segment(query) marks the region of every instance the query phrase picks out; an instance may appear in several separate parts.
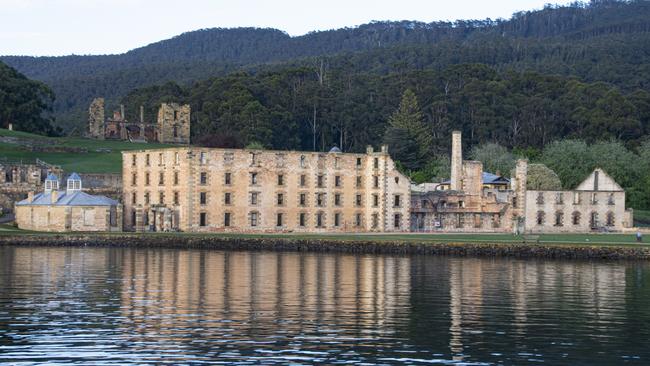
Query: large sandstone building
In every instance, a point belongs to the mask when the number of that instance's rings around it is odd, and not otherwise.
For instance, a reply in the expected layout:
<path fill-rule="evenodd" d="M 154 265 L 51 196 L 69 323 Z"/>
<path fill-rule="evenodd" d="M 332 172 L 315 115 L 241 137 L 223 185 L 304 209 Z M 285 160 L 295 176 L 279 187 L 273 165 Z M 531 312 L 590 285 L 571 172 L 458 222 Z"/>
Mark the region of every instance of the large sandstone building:
<path fill-rule="evenodd" d="M 428 183 L 411 187 L 411 231 L 422 232 L 503 232 L 526 233 L 585 233 L 597 231 L 622 231 L 633 226 L 632 211 L 625 208 L 625 191 L 601 169 L 596 169 L 575 190 L 559 191 L 528 190 L 527 185 L 528 162 L 524 160 L 517 161 L 514 177 L 509 179 L 496 174 L 484 172 L 481 162 L 462 160 L 461 132 L 452 132 L 451 178 L 441 183 Z"/>
<path fill-rule="evenodd" d="M 124 106 L 120 105 L 120 110 L 114 112 L 112 118 L 105 118 L 105 102 L 103 98 L 95 98 L 89 108 L 89 115 L 87 137 L 101 139 L 111 139 L 146 142 L 155 142 L 173 144 L 190 144 L 190 105 L 169 104 L 163 103 L 159 109 L 156 124 L 144 121 L 144 108 L 140 106 L 140 117 L 138 122 L 126 120 Z"/>
<path fill-rule="evenodd" d="M 283 151 L 220 149 L 187 147 L 166 149 L 123 152 L 123 193 L 125 209 L 124 230 L 141 231 L 243 232 L 400 232 L 409 230 L 410 180 L 397 171 L 385 147 L 377 153 L 370 146 L 365 154 L 341 153 L 336 147 L 328 153 Z"/>
<path fill-rule="evenodd" d="M 56 232 L 79 231 L 122 231 L 122 206 L 119 202 L 104 196 L 92 195 L 82 192 L 82 180 L 75 172 L 68 176 L 66 190 L 59 190 L 59 181 L 57 176 L 51 174 L 45 179 L 43 192 L 36 194 L 32 191 L 28 193 L 28 198 L 15 204 L 15 210 L 16 222 L 19 228 L 27 230 Z"/>

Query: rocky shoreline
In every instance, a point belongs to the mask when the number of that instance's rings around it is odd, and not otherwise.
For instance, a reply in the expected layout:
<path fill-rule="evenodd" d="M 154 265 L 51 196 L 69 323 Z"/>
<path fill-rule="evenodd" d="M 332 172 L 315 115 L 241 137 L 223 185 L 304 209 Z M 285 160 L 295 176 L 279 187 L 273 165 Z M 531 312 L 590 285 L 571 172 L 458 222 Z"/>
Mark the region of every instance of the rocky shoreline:
<path fill-rule="evenodd" d="M 650 259 L 650 247 L 565 244 L 473 243 L 445 243 L 405 241 L 339 240 L 326 238 L 320 239 L 285 238 L 271 237 L 249 238 L 190 235 L 68 235 L 12 235 L 0 236 L 0 245 L 35 246 L 80 246 L 103 247 L 164 248 L 263 251 L 318 252 L 338 253 L 442 255 L 468 257 L 495 257 L 563 259 L 646 260 Z"/>

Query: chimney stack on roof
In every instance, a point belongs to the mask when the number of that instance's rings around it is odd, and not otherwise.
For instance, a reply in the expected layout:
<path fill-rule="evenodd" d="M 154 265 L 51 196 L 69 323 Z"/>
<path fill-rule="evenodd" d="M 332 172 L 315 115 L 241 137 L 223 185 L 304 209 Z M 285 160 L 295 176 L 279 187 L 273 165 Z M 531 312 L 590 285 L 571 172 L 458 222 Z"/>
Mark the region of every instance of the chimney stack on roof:
<path fill-rule="evenodd" d="M 125 108 L 123 104 L 120 104 L 120 111 L 122 120 L 125 120 Z"/>
<path fill-rule="evenodd" d="M 30 191 L 29 190 L 27 199 L 29 203 L 32 203 L 34 199 L 34 191 Z"/>
<path fill-rule="evenodd" d="M 58 191 L 56 190 L 52 190 L 51 193 L 51 203 L 54 204 L 58 202 Z"/>

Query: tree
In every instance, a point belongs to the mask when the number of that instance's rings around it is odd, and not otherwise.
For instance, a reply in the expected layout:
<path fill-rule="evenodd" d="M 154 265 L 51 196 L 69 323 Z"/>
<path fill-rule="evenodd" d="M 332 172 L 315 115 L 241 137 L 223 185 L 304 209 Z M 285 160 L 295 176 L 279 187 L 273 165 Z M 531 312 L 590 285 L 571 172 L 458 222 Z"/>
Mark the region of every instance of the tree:
<path fill-rule="evenodd" d="M 417 170 L 423 166 L 426 160 L 430 155 L 433 138 L 427 126 L 423 121 L 423 117 L 418 104 L 416 95 L 410 89 L 406 89 L 403 94 L 399 107 L 389 118 L 389 125 L 384 136 L 384 142 L 388 144 L 394 158 L 399 161 L 408 169 L 413 170 Z"/>
<path fill-rule="evenodd" d="M 514 156 L 507 148 L 495 143 L 485 143 L 487 144 L 478 145 L 473 148 L 472 149 L 469 155 L 472 160 L 482 161 L 483 165 L 483 169 L 488 172 L 504 174 L 511 171 L 515 166 L 516 160 Z"/>
<path fill-rule="evenodd" d="M 527 185 L 527 189 L 532 190 L 562 190 L 562 185 L 560 179 L 555 172 L 543 164 L 538 164 L 534 163 L 528 165 Z"/>

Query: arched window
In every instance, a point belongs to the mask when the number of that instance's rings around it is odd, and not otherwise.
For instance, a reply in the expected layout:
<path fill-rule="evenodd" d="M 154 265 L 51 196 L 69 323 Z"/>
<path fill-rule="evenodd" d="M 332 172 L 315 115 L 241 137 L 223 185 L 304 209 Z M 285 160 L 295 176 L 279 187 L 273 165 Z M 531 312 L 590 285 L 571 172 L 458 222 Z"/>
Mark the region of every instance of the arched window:
<path fill-rule="evenodd" d="M 559 211 L 558 210 L 555 214 L 555 226 L 561 227 L 562 225 L 563 227 L 563 212 Z"/>
<path fill-rule="evenodd" d="M 592 212 L 590 216 L 590 224 L 591 228 L 597 228 L 598 226 L 598 213 L 596 212 Z"/>
<path fill-rule="evenodd" d="M 538 211 L 537 214 L 537 225 L 543 225 L 545 220 L 545 213 L 542 211 Z"/>
<path fill-rule="evenodd" d="M 574 211 L 572 215 L 572 221 L 573 225 L 580 225 L 581 215 L 581 213 L 577 211 Z"/>
<path fill-rule="evenodd" d="M 614 213 L 610 211 L 610 212 L 607 213 L 606 220 L 606 226 L 611 227 L 615 225 L 615 217 Z"/>

